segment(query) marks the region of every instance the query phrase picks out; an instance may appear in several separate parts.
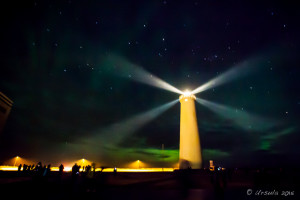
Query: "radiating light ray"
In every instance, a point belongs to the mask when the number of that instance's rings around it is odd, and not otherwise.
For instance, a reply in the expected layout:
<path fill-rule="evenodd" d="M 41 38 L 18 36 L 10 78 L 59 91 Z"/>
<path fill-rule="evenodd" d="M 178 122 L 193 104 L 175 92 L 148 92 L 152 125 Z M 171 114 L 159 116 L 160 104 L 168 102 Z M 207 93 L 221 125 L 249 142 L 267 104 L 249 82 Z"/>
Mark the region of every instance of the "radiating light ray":
<path fill-rule="evenodd" d="M 268 119 L 257 116 L 253 114 L 250 114 L 246 112 L 241 110 L 235 109 L 231 107 L 219 104 L 212 102 L 199 98 L 197 98 L 196 101 L 222 117 L 230 120 L 238 126 L 243 129 L 246 130 L 264 131 L 269 129 L 275 126 L 276 122 L 273 120 Z"/>
<path fill-rule="evenodd" d="M 140 114 L 138 114 L 130 118 L 114 124 L 105 129 L 101 131 L 97 134 L 105 144 L 116 144 L 120 142 L 123 139 L 134 133 L 143 126 L 176 104 L 179 100 L 177 100 L 177 99 L 173 101 L 160 106 Z"/>
<path fill-rule="evenodd" d="M 183 92 L 173 86 L 154 75 L 147 71 L 141 67 L 131 63 L 128 61 L 118 56 L 109 56 L 108 61 L 112 64 L 115 69 L 117 74 L 122 77 L 128 78 L 131 80 L 146 84 L 152 86 L 169 91 L 180 94 Z"/>
<path fill-rule="evenodd" d="M 180 101 L 177 99 L 167 103 L 155 108 L 142 113 L 136 115 L 130 118 L 117 123 L 115 123 L 105 128 L 95 131 L 90 137 L 82 138 L 67 145 L 64 151 L 69 154 L 75 154 L 82 155 L 86 157 L 97 159 L 105 157 L 115 158 L 118 160 L 126 159 L 128 155 L 124 150 L 117 145 L 142 127 L 173 106 Z M 120 154 L 124 157 L 119 157 Z"/>
<path fill-rule="evenodd" d="M 195 94 L 196 94 L 212 88 L 214 88 L 221 85 L 237 79 L 242 77 L 248 75 L 253 72 L 258 68 L 259 62 L 262 59 L 256 58 L 254 59 L 240 63 L 235 66 L 227 71 L 216 77 L 212 79 L 206 83 L 195 89 L 190 93 Z"/>
<path fill-rule="evenodd" d="M 119 143 L 123 141 L 142 127 L 158 116 L 163 113 L 180 101 L 177 99 L 167 103 L 155 108 L 142 113 L 136 115 L 130 118 L 117 123 L 115 123 L 107 127 L 94 132 L 92 136 L 81 139 L 68 144 L 64 149 L 65 153 L 70 154 L 80 155 L 84 155 L 84 157 L 88 157 L 92 159 L 97 159 L 105 157 L 113 158 L 117 159 L 118 161 L 112 161 L 113 162 L 118 162 L 119 160 L 126 160 L 130 155 L 123 148 L 118 146 Z"/>

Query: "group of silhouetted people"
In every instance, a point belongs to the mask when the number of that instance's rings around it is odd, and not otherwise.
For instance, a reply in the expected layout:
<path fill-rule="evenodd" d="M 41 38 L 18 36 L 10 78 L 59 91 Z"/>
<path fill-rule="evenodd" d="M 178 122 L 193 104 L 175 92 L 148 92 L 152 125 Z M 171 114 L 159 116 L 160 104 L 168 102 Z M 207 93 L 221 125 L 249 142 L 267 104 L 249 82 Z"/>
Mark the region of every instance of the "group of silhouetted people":
<path fill-rule="evenodd" d="M 82 170 L 81 172 L 84 174 L 89 175 L 90 175 L 90 174 L 95 172 L 95 164 L 84 166 L 81 167 L 81 166 L 76 163 L 75 163 L 73 167 L 72 168 L 72 176 L 80 175 L 79 174 L 79 172 L 82 167 Z"/>
<path fill-rule="evenodd" d="M 39 162 L 35 165 L 31 165 L 23 164 L 24 165 L 20 164 L 18 167 L 18 172 L 28 173 L 32 173 L 37 176 L 41 176 L 45 177 L 48 176 L 51 171 L 51 166 L 49 163 L 47 166 L 41 164 L 43 163 Z M 59 171 L 61 175 L 64 169 L 64 166 L 62 164 L 59 167 Z"/>
<path fill-rule="evenodd" d="M 33 173 L 39 176 L 48 176 L 51 171 L 51 166 L 50 164 L 46 166 L 41 164 L 43 163 L 39 162 L 36 165 L 32 164 L 34 165 L 20 164 L 18 167 L 18 172 L 22 172 Z M 75 164 L 72 168 L 72 175 L 74 176 L 78 175 L 81 168 L 82 168 L 81 172 L 88 175 L 92 172 L 95 172 L 95 166 L 94 164 L 85 166 L 76 165 L 78 164 L 76 162 Z M 62 163 L 59 167 L 59 173 L 61 176 L 64 170 L 64 166 Z"/>

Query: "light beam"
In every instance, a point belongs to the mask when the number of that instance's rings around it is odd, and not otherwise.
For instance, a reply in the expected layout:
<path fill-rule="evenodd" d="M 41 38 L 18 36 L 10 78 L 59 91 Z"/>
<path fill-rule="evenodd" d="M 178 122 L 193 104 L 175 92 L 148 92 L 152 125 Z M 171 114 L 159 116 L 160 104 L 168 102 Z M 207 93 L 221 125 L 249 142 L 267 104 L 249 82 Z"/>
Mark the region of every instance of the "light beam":
<path fill-rule="evenodd" d="M 128 119 L 126 119 L 120 122 L 115 123 L 107 127 L 94 132 L 93 135 L 87 138 L 83 138 L 71 144 L 70 142 L 68 145 L 68 151 L 81 153 L 88 152 L 93 152 L 92 154 L 95 154 L 94 157 L 113 155 L 117 152 L 122 152 L 122 147 L 121 149 L 116 145 L 118 144 L 141 128 L 142 127 L 158 116 L 163 113 L 180 101 L 177 99 L 172 101 L 155 108 L 142 113 L 136 115 Z M 89 156 L 92 156 L 91 153 L 89 153 Z"/>
<path fill-rule="evenodd" d="M 257 65 L 259 65 L 259 61 L 261 61 L 261 59 L 257 58 L 246 61 L 243 62 L 238 64 L 232 68 L 220 75 L 212 79 L 211 80 L 195 89 L 190 93 L 195 94 L 196 94 L 212 88 L 214 88 L 221 85 L 237 79 L 250 74 L 250 72 L 254 72 L 257 68 Z"/>
<path fill-rule="evenodd" d="M 116 144 L 118 143 L 125 138 L 134 133 L 143 126 L 148 123 L 167 110 L 173 106 L 179 101 L 175 100 L 173 101 L 165 104 L 140 114 L 138 114 L 130 118 L 114 124 L 103 130 L 98 133 L 99 137 L 107 144 L 111 143 Z"/>
<path fill-rule="evenodd" d="M 172 101 L 155 108 L 139 114 L 119 122 L 113 124 L 104 128 L 93 132 L 92 136 L 81 138 L 73 142 L 68 143 L 68 145 L 62 144 L 63 148 L 66 153 L 74 155 L 78 154 L 85 155 L 93 159 L 106 158 L 110 157 L 111 162 L 105 164 L 117 164 L 114 162 L 120 162 L 120 160 L 128 159 L 128 155 L 124 148 L 118 146 L 118 144 L 128 138 L 142 127 L 169 109 L 176 104 L 179 100 L 177 99 Z M 118 154 L 123 156 L 118 158 Z M 118 159 L 113 162 L 113 158 Z"/>
<path fill-rule="evenodd" d="M 201 98 L 197 98 L 196 101 L 202 105 L 206 107 L 217 114 L 222 117 L 230 120 L 235 124 L 241 128 L 247 130 L 253 130 L 260 131 L 267 130 L 274 126 L 275 125 L 275 121 L 274 120 L 266 119 L 256 115 L 248 113 L 244 111 L 220 104 L 208 101 Z"/>
<path fill-rule="evenodd" d="M 166 82 L 154 75 L 150 73 L 141 67 L 137 65 L 133 64 L 126 60 L 118 56 L 112 56 L 112 55 L 108 57 L 109 63 L 113 64 L 113 67 L 118 75 L 122 77 L 128 78 L 131 80 L 146 84 L 152 86 L 172 92 L 180 94 L 184 93 L 183 92 Z"/>

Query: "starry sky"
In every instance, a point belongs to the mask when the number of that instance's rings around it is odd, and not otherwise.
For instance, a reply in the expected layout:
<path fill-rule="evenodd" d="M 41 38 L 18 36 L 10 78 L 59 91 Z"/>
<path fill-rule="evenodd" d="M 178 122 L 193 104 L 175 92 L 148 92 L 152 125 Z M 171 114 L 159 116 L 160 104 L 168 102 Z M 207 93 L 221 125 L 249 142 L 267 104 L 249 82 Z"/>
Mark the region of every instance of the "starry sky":
<path fill-rule="evenodd" d="M 235 78 L 229 81 L 230 76 L 219 85 L 197 94 L 200 99 L 196 103 L 199 130 L 205 167 L 211 159 L 217 164 L 227 167 L 242 166 L 246 167 L 267 166 L 299 165 L 300 140 L 299 131 L 300 108 L 299 51 L 299 17 L 300 9 L 293 1 L 276 2 L 272 1 L 172 1 L 168 0 L 148 1 L 80 1 L 62 0 L 60 1 L 25 1 L 21 3 L 13 2 L 2 7 L 7 11 L 1 13 L 1 56 L 0 90 L 13 100 L 14 104 L 4 130 L 0 136 L 0 157 L 2 162 L 17 155 L 30 160 L 56 164 L 70 162 L 84 158 L 108 166 L 123 166 L 138 159 L 152 166 L 173 166 L 178 160 L 180 109 L 180 102 L 165 109 L 160 107 L 179 98 L 178 94 L 141 83 L 137 79 L 136 69 L 146 71 L 181 90 L 188 89 L 192 90 L 232 69 L 236 69 Z M 249 65 L 246 71 L 240 65 L 245 61 Z"/>

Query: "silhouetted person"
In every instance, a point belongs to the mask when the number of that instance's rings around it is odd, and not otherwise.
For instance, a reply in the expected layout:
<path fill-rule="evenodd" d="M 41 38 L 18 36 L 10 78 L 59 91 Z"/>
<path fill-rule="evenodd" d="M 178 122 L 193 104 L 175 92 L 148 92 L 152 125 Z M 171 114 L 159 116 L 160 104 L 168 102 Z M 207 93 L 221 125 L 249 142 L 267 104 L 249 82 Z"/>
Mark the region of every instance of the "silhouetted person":
<path fill-rule="evenodd" d="M 73 192 L 76 193 L 79 189 L 80 184 L 79 180 L 78 176 L 79 178 L 79 171 L 80 167 L 76 162 L 72 168 L 71 183 Z"/>
<path fill-rule="evenodd" d="M 80 166 L 76 165 L 78 164 L 76 162 L 72 168 L 72 177 L 76 177 L 79 173 Z"/>
<path fill-rule="evenodd" d="M 117 174 L 117 168 L 115 166 L 114 171 L 114 176 L 118 175 Z"/>
<path fill-rule="evenodd" d="M 50 164 L 46 167 L 47 166 L 44 166 L 44 170 L 43 175 L 45 177 L 49 175 L 51 168 L 50 170 L 51 165 Z"/>
<path fill-rule="evenodd" d="M 86 173 L 89 173 L 91 169 L 91 166 L 89 164 L 87 167 L 86 165 L 85 171 L 86 169 Z"/>
<path fill-rule="evenodd" d="M 43 169 L 41 161 L 40 163 L 39 161 L 35 169 L 36 173 L 39 177 L 40 174 L 41 176 L 43 172 L 42 169 Z"/>
<path fill-rule="evenodd" d="M 91 170 L 93 173 L 94 175 L 96 168 L 95 163 L 92 163 Z"/>
<path fill-rule="evenodd" d="M 95 168 L 95 164 L 93 162 L 92 166 L 89 165 L 85 167 L 86 172 L 85 170 L 84 183 L 84 188 L 86 192 L 95 192 L 95 189 L 96 181 L 94 177 Z"/>
<path fill-rule="evenodd" d="M 21 163 L 18 167 L 18 172 L 20 172 L 22 167 L 22 165 Z"/>
<path fill-rule="evenodd" d="M 27 167 L 29 167 L 25 164 L 23 164 L 23 172 L 26 172 L 27 171 Z"/>
<path fill-rule="evenodd" d="M 41 170 L 40 174 L 42 177 L 46 169 L 46 165 L 44 165 Z"/>
<path fill-rule="evenodd" d="M 180 167 L 178 168 L 183 169 L 191 169 L 191 165 L 189 161 L 187 160 L 182 159 L 180 162 Z"/>
<path fill-rule="evenodd" d="M 64 168 L 65 167 L 61 164 L 59 167 L 59 171 L 60 175 L 62 175 Z"/>

